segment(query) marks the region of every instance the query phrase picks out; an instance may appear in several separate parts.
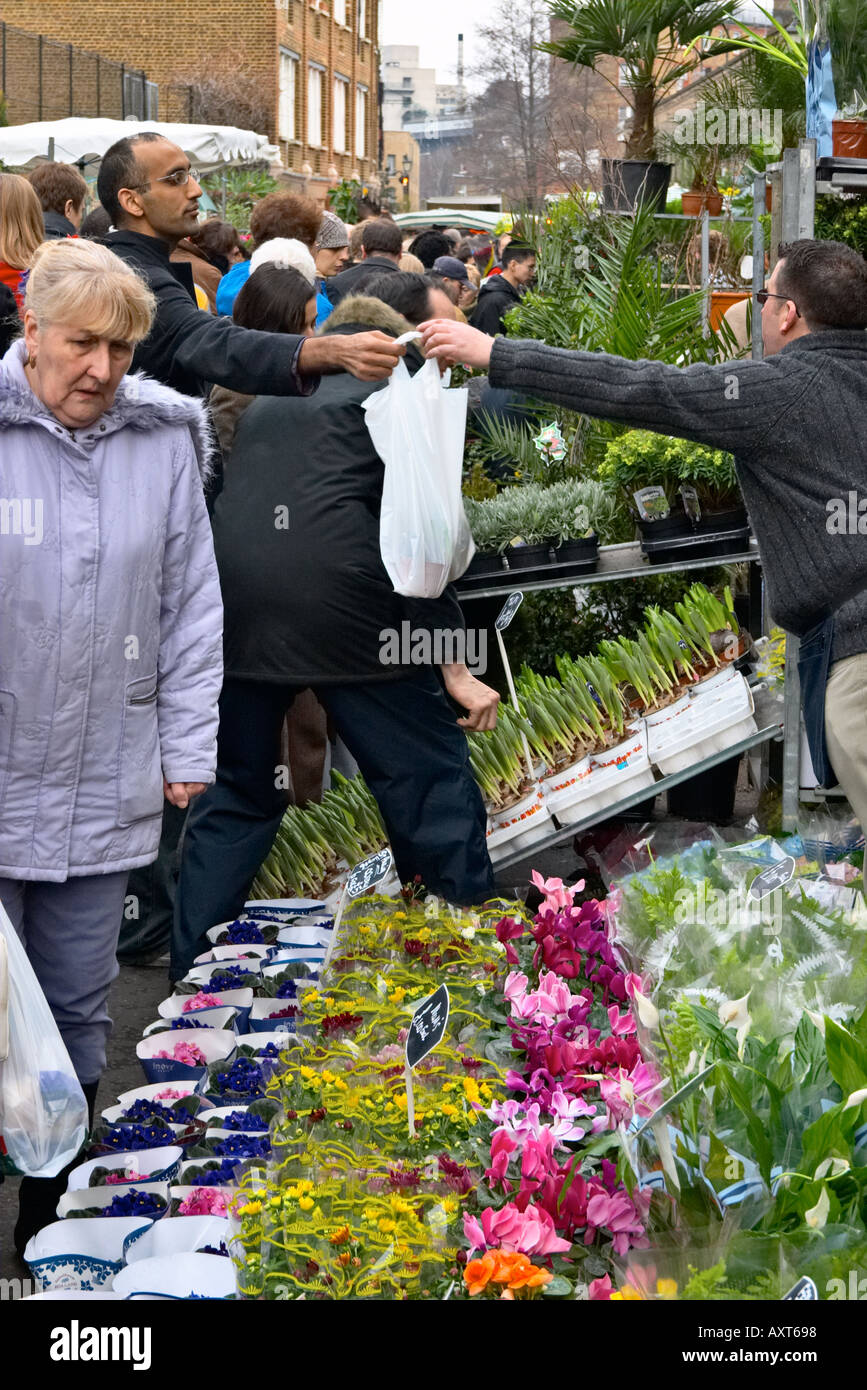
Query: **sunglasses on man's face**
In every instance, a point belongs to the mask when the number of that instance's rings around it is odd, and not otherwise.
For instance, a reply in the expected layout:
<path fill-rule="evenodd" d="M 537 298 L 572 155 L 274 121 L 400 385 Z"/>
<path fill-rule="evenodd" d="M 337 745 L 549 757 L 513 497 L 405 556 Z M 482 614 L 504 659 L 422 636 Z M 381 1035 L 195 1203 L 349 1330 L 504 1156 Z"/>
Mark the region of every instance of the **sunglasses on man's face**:
<path fill-rule="evenodd" d="M 763 307 L 769 298 L 778 298 L 788 301 L 788 297 L 776 294 L 763 289 L 755 293 L 755 297 L 759 305 Z M 801 317 L 800 312 L 795 304 L 797 317 Z"/>

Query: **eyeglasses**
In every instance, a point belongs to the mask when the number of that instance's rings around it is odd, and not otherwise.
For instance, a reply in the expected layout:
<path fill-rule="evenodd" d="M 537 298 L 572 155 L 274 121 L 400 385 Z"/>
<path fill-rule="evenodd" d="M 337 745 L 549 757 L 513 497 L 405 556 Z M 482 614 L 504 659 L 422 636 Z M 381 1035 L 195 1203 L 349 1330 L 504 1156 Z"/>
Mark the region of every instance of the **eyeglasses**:
<path fill-rule="evenodd" d="M 788 296 L 778 295 L 763 289 L 755 293 L 755 298 L 760 306 L 764 306 L 769 298 L 774 297 L 788 300 Z M 795 305 L 797 317 L 801 317 L 798 307 Z"/>
<path fill-rule="evenodd" d="M 147 182 L 141 185 L 132 186 L 131 191 L 142 191 L 148 188 L 151 182 L 164 182 L 174 187 L 185 187 L 190 180 L 200 183 L 199 172 L 193 168 L 175 170 L 169 174 Z"/>

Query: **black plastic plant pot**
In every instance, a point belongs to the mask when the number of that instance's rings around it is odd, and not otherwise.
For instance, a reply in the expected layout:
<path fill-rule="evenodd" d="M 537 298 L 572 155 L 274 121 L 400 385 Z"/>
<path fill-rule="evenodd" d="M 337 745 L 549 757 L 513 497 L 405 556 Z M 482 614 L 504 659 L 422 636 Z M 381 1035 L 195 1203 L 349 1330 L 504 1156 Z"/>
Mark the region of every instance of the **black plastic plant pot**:
<path fill-rule="evenodd" d="M 666 517 L 645 519 L 637 518 L 637 524 L 643 543 L 647 541 L 654 542 L 693 535 L 693 526 L 689 518 L 683 513 L 678 511 Z"/>
<path fill-rule="evenodd" d="M 670 788 L 667 793 L 668 813 L 689 820 L 725 825 L 733 819 L 739 766 L 741 755 L 737 755 Z"/>
<path fill-rule="evenodd" d="M 740 506 L 717 512 L 703 512 L 701 519 L 695 528 L 697 534 L 713 534 L 730 531 L 742 531 L 749 526 L 746 507 Z"/>
<path fill-rule="evenodd" d="M 563 542 L 553 550 L 554 563 L 558 564 L 576 560 L 585 561 L 598 556 L 599 542 L 598 535 L 594 534 L 593 536 L 571 539 Z"/>
<path fill-rule="evenodd" d="M 738 529 L 706 534 L 690 529 L 686 536 L 666 538 L 658 540 L 642 540 L 642 551 L 653 565 L 671 563 L 688 559 L 721 558 L 746 552 L 749 546 L 751 533 L 749 525 Z"/>
<path fill-rule="evenodd" d="M 464 574 L 458 582 L 462 584 L 471 581 L 491 578 L 505 572 L 504 557 L 498 553 L 476 553 Z"/>
<path fill-rule="evenodd" d="M 552 540 L 538 544 L 515 546 L 509 546 L 506 553 L 510 571 L 542 567 L 551 563 Z"/>
<path fill-rule="evenodd" d="M 655 211 L 664 212 L 673 165 L 654 161 L 613 159 L 604 158 L 602 162 L 603 181 L 602 198 L 605 211 L 634 212 L 639 204 L 653 205 Z"/>

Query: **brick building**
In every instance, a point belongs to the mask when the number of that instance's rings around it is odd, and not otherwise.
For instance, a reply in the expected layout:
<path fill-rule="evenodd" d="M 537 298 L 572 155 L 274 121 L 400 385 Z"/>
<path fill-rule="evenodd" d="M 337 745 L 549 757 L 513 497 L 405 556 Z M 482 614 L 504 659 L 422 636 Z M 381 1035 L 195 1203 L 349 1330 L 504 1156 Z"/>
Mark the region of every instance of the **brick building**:
<path fill-rule="evenodd" d="M 328 187 L 344 177 L 356 176 L 374 190 L 378 188 L 378 0 L 0 0 L 0 20 L 146 71 L 159 88 L 159 119 L 189 120 L 191 97 L 189 86 L 198 76 L 222 77 L 229 86 L 239 72 L 259 89 L 267 116 L 267 134 L 279 147 L 292 180 L 324 204 Z"/>

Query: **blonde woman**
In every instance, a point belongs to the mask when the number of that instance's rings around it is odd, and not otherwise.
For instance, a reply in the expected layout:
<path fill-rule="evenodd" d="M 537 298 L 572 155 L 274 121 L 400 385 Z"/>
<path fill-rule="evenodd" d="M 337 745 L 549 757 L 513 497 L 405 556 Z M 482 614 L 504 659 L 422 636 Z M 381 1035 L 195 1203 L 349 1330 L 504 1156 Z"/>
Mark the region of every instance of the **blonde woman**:
<path fill-rule="evenodd" d="M 38 196 L 27 179 L 11 173 L 0 173 L 0 283 L 4 284 L 13 292 L 20 313 L 23 303 L 22 276 L 29 268 L 38 247 L 45 239 L 43 212 Z"/>
<path fill-rule="evenodd" d="M 155 298 L 137 273 L 97 243 L 68 238 L 43 244 L 34 257 L 24 303 L 24 332 L 0 362 L 0 496 L 18 502 L 0 539 L 0 900 L 22 938 L 93 1112 L 111 1024 L 105 1005 L 118 970 L 115 954 L 129 871 L 156 858 L 164 799 L 182 809 L 215 778 L 217 703 L 222 677 L 222 605 L 201 480 L 210 456 L 203 406 L 148 378 L 126 376 L 135 347 L 151 330 Z M 31 1235 L 50 1220 L 66 1182 L 59 1178 L 23 1180 L 15 1242 L 20 1253 Z"/>

